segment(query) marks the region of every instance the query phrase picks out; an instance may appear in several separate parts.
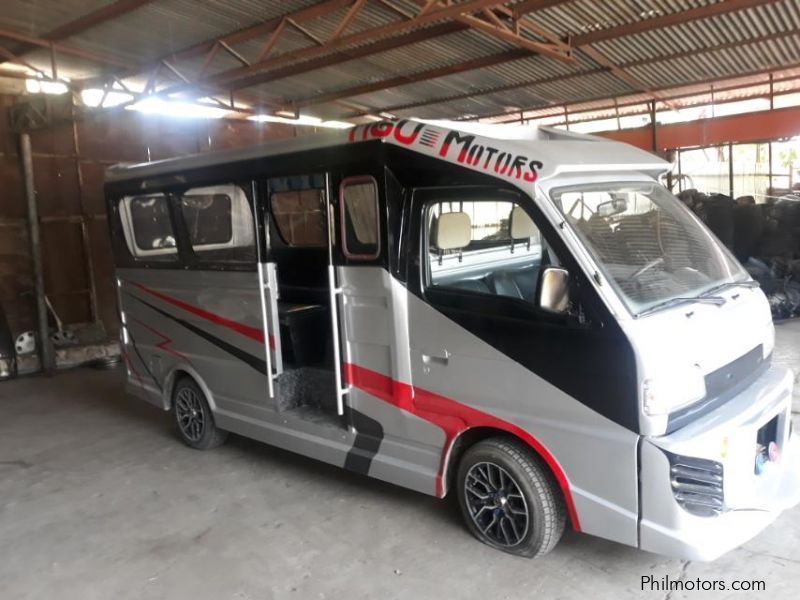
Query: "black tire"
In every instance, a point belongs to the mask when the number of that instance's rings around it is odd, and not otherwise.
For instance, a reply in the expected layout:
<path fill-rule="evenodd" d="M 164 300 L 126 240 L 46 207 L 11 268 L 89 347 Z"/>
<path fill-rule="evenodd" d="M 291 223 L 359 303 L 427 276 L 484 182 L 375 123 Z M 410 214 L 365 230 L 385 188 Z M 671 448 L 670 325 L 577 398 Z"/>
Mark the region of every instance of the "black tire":
<path fill-rule="evenodd" d="M 479 442 L 467 450 L 460 461 L 457 477 L 458 500 L 468 529 L 479 540 L 488 545 L 508 553 L 529 558 L 541 556 L 551 551 L 562 537 L 566 522 L 566 507 L 562 494 L 550 470 L 534 452 L 520 441 L 509 437 L 496 437 Z"/>
<path fill-rule="evenodd" d="M 223 444 L 229 434 L 225 431 L 217 428 L 205 394 L 193 379 L 189 377 L 182 377 L 177 381 L 173 390 L 172 401 L 173 411 L 177 428 L 182 441 L 191 448 L 202 450 L 211 449 Z"/>

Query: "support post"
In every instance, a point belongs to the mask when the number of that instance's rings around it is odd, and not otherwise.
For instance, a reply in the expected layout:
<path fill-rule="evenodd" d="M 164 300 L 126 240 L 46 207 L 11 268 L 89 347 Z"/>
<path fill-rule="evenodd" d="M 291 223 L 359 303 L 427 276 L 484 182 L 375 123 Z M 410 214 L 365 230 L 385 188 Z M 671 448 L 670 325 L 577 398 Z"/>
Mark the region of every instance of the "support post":
<path fill-rule="evenodd" d="M 771 71 L 769 74 L 769 92 L 770 110 L 774 110 L 774 75 Z"/>
<path fill-rule="evenodd" d="M 93 261 L 91 241 L 89 228 L 91 219 L 87 211 L 84 195 L 84 184 L 81 166 L 80 149 L 75 102 L 72 101 L 72 124 L 73 144 L 75 155 L 75 163 L 79 193 L 79 201 L 81 212 L 80 224 L 86 271 L 89 287 L 89 300 L 90 312 L 93 323 L 100 323 L 100 318 L 95 273 Z"/>
<path fill-rule="evenodd" d="M 649 103 L 650 107 L 651 130 L 652 142 L 652 149 L 653 153 L 658 152 L 657 131 L 657 115 L 656 104 L 655 99 Z"/>
<path fill-rule="evenodd" d="M 735 199 L 734 194 L 734 167 L 732 150 L 733 144 L 729 142 L 728 147 L 729 176 L 729 194 L 731 199 Z"/>
<path fill-rule="evenodd" d="M 28 133 L 21 133 L 20 138 L 20 147 L 26 196 L 29 240 L 34 274 L 38 340 L 38 350 L 42 372 L 51 375 L 55 368 L 54 354 L 49 335 L 48 315 L 45 297 L 43 264 L 38 209 L 35 188 L 30 137 Z"/>

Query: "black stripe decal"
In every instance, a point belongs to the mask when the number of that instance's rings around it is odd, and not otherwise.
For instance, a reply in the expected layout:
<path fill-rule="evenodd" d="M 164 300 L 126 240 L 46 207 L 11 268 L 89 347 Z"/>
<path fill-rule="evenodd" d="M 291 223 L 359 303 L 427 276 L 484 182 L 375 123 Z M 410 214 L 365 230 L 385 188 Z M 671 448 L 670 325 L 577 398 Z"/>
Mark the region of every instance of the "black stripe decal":
<path fill-rule="evenodd" d="M 380 422 L 346 405 L 346 416 L 357 432 L 352 446 L 345 459 L 344 468 L 353 472 L 368 475 L 371 464 L 379 449 L 384 436 L 383 428 Z M 245 362 L 265 376 L 267 372 L 265 360 L 260 359 L 182 319 L 179 318 L 129 293 L 128 295 L 160 314 L 176 322 L 187 329 L 237 358 Z"/>
<path fill-rule="evenodd" d="M 162 315 L 176 322 L 182 326 L 240 360 L 244 362 L 262 374 L 266 376 L 267 372 L 266 363 L 265 359 L 260 359 L 245 351 L 219 338 L 184 320 L 174 316 L 163 310 L 131 294 L 128 295 Z"/>
<path fill-rule="evenodd" d="M 351 449 L 348 453 L 345 461 L 344 468 L 357 473 L 368 475 L 372 460 L 379 450 L 384 435 L 383 428 L 380 422 L 346 405 L 346 416 L 357 432 Z"/>
<path fill-rule="evenodd" d="M 133 347 L 135 354 L 139 359 L 144 369 L 153 381 L 160 391 L 163 391 L 163 387 L 152 372 L 147 364 L 144 359 L 140 352 L 136 341 L 130 331 L 130 328 L 128 328 L 128 335 Z"/>

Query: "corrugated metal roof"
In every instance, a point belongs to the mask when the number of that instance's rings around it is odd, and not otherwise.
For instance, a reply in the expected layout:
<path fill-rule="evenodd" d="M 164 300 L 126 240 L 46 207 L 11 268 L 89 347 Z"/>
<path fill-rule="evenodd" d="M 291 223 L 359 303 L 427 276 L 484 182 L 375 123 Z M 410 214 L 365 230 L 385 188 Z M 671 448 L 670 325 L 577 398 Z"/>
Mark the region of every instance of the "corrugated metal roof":
<path fill-rule="evenodd" d="M 76 45 L 97 52 L 106 52 L 125 57 L 135 62 L 146 62 L 175 52 L 187 47 L 243 28 L 314 4 L 314 0 L 283 0 L 279 3 L 267 0 L 206 0 L 199 2 L 192 0 L 158 0 L 84 32 L 74 38 Z"/>
<path fill-rule="evenodd" d="M 772 5 L 768 4 L 758 7 L 701 20 L 687 22 L 673 27 L 658 29 L 596 44 L 596 48 L 612 61 L 618 64 L 669 56 L 727 45 L 738 44 L 754 38 L 763 37 L 788 32 L 800 32 L 800 5 L 794 1 Z"/>
<path fill-rule="evenodd" d="M 535 12 L 536 22 L 561 36 L 576 35 L 627 24 L 634 24 L 644 19 L 681 12 L 689 9 L 712 4 L 715 0 L 606 0 L 599 2 L 592 0 L 577 0 Z"/>
<path fill-rule="evenodd" d="M 577 49 L 572 65 L 539 55 L 429 79 L 424 77 L 426 71 L 445 69 L 473 60 L 500 55 L 516 47 L 513 43 L 475 30 L 464 30 L 347 61 L 347 51 L 340 51 L 341 61 L 319 69 L 304 72 L 304 59 L 298 61 L 297 73 L 243 90 L 250 99 L 286 104 L 319 96 L 349 95 L 351 89 L 408 76 L 419 81 L 310 106 L 304 112 L 335 117 L 357 112 L 390 110 L 402 116 L 451 117 L 492 114 L 508 110 L 545 109 L 552 104 L 578 104 L 616 96 L 651 98 Z M 781 0 L 754 7 L 597 42 L 591 47 L 650 89 L 697 84 L 701 94 L 704 81 L 800 64 L 800 0 Z M 322 0 L 157 0 L 75 35 L 64 43 L 98 53 L 121 58 L 136 64 L 146 64 L 196 44 L 317 4 Z M 527 18 L 563 38 L 623 26 L 714 4 L 715 0 L 569 0 L 531 14 Z M 37 36 L 110 4 L 114 0 L 2 0 L 0 27 Z M 269 57 L 279 57 L 314 47 L 331 36 L 350 7 L 341 5 L 337 10 L 300 24 L 305 33 L 292 26 L 286 27 Z M 343 36 L 398 23 L 419 11 L 420 4 L 414 0 L 368 1 L 348 26 Z M 95 75 L 103 69 L 87 60 L 61 57 L 61 73 L 81 77 Z M 249 62 L 256 61 L 269 34 L 235 44 L 234 49 Z M 240 61 L 222 50 L 205 69 L 211 75 L 243 67 Z M 203 68 L 203 55 L 173 63 L 186 76 L 193 77 Z M 50 69 L 48 52 L 39 50 L 28 53 L 25 58 L 44 70 Z M 147 76 L 140 74 L 131 80 L 141 89 Z M 349 46 L 351 51 L 371 42 Z"/>
<path fill-rule="evenodd" d="M 49 0 L 3 0 L 0 9 L 0 22 L 4 28 L 30 35 L 41 35 L 77 18 L 110 4 L 116 0 L 60 0 L 56 2 Z"/>

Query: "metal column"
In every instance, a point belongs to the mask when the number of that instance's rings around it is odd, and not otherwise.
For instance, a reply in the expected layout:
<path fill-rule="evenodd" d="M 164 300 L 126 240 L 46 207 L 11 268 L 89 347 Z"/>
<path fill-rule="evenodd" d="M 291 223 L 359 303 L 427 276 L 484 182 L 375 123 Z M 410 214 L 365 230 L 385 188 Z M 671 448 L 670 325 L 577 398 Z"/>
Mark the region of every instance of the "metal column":
<path fill-rule="evenodd" d="M 38 209 L 35 189 L 30 138 L 29 134 L 23 132 L 20 136 L 20 145 L 27 207 L 28 229 L 34 277 L 37 320 L 38 342 L 37 346 L 42 369 L 46 374 L 50 374 L 54 371 L 55 365 L 54 354 L 49 335 L 48 316 L 45 296 L 43 262 L 42 256 Z"/>

